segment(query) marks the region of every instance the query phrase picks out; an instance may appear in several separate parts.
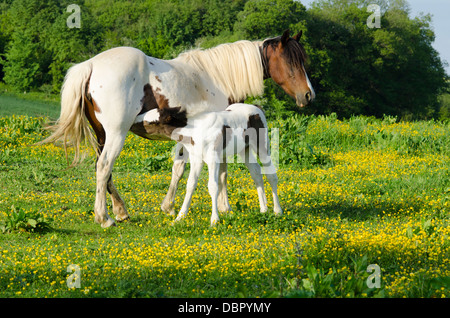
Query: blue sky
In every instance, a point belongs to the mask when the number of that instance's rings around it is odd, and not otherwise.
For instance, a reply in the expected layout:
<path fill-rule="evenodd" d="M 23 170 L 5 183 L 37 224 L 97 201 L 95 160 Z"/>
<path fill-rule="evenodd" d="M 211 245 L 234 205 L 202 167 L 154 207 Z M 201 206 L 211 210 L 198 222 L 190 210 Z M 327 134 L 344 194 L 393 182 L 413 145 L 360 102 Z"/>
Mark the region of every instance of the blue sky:
<path fill-rule="evenodd" d="M 410 17 L 417 17 L 421 12 L 432 15 L 432 26 L 436 37 L 433 46 L 439 53 L 442 60 L 450 64 L 450 17 L 449 19 L 450 11 L 450 0 L 407 0 L 411 8 Z M 314 0 L 299 0 L 308 8 L 310 3 L 314 2 Z M 446 65 L 447 74 L 450 74 L 450 65 Z"/>

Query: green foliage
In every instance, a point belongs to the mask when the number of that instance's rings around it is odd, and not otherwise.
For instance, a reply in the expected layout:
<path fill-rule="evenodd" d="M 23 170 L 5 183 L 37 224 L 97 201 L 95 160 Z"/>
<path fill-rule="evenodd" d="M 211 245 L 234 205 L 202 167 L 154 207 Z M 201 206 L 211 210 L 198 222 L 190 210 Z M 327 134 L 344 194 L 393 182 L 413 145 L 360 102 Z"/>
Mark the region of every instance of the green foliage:
<path fill-rule="evenodd" d="M 5 58 L 2 63 L 5 75 L 3 80 L 12 87 L 20 91 L 35 89 L 47 84 L 52 85 L 52 92 L 59 92 L 65 74 L 71 63 L 79 61 L 88 57 L 88 52 L 98 50 L 94 43 L 99 37 L 96 21 L 90 17 L 88 9 L 83 11 L 83 27 L 79 29 L 75 28 L 69 29 L 65 23 L 70 13 L 65 11 L 70 1 L 59 1 L 17 0 L 12 3 L 7 12 L 7 17 L 12 26 L 7 30 L 10 40 L 5 47 Z"/>
<path fill-rule="evenodd" d="M 21 138 L 25 135 L 30 134 L 40 133 L 43 131 L 42 126 L 42 119 L 36 118 L 31 118 L 27 116 L 12 116 L 8 117 L 4 117 L 0 118 L 0 124 L 7 133 L 3 140 L 11 144 L 17 144 Z"/>
<path fill-rule="evenodd" d="M 7 62 L 5 63 L 4 70 L 6 74 L 4 78 L 6 83 L 19 90 L 25 90 L 28 88 L 37 86 L 36 78 L 37 79 L 40 66 L 36 58 L 36 53 L 38 46 L 36 43 L 32 43 L 30 35 L 18 33 L 13 35 L 11 44 L 11 47 L 6 55 Z"/>
<path fill-rule="evenodd" d="M 11 208 L 11 212 L 7 215 L 6 220 L 0 223 L 0 229 L 2 233 L 15 232 L 31 232 L 40 233 L 45 232 L 52 229 L 51 224 L 52 219 L 46 217 L 40 213 L 35 211 L 27 212 L 21 208 L 17 208 L 13 206 Z"/>
<path fill-rule="evenodd" d="M 430 46 L 434 38 L 434 34 L 430 26 L 431 16 L 424 16 L 412 19 L 408 15 L 408 9 L 401 1 L 388 6 L 386 1 L 377 1 L 385 8 L 381 17 L 381 28 L 370 29 L 366 25 L 368 14 L 366 10 L 367 1 L 321 0 L 308 12 L 308 40 L 311 64 L 314 68 L 312 75 L 312 81 L 317 93 L 317 106 L 321 113 L 337 112 L 342 117 L 348 117 L 354 114 L 374 115 L 378 117 L 388 114 L 406 118 L 429 118 L 437 115 L 439 105 L 437 97 L 445 85 L 445 73 L 437 52 Z"/>
<path fill-rule="evenodd" d="M 306 9 L 300 2 L 288 0 L 280 0 L 276 1 L 272 0 L 250 0 L 246 2 L 243 10 L 238 14 L 235 29 L 242 33 L 243 37 L 250 39 L 264 39 L 270 36 L 276 36 L 281 35 L 283 31 L 291 27 L 299 22 L 304 18 Z"/>
<path fill-rule="evenodd" d="M 377 297 L 375 298 L 385 297 L 384 285 L 379 288 L 368 288 L 366 282 L 369 275 L 366 271 L 368 265 L 367 256 L 365 255 L 357 259 L 351 258 L 351 263 L 353 267 L 350 272 L 340 273 L 334 268 L 330 269 L 327 274 L 322 268 L 317 268 L 310 262 L 305 266 L 301 266 L 305 269 L 302 276 L 288 280 L 288 287 L 284 296 L 288 298 L 305 298 L 318 297 L 322 298 L 349 297 L 353 298 L 358 297 Z M 304 276 L 306 278 L 300 278 Z"/>
<path fill-rule="evenodd" d="M 316 0 L 308 11 L 300 1 L 288 0 L 148 0 L 128 1 L 80 0 L 82 27 L 69 29 L 66 24 L 69 13 L 65 10 L 72 1 L 4 0 L 0 2 L 0 79 L 17 91 L 39 90 L 58 94 L 65 74 L 70 65 L 83 61 L 104 50 L 118 46 L 133 46 L 156 58 L 171 58 L 194 46 L 209 47 L 242 39 L 262 39 L 279 35 L 289 27 L 293 33 L 303 30 L 302 41 L 310 57 L 306 67 L 316 93 L 316 102 L 300 112 L 304 114 L 324 114 L 337 113 L 340 119 L 360 114 L 381 117 L 386 114 L 404 119 L 449 118 L 447 75 L 438 54 L 432 46 L 434 36 L 429 15 L 413 18 L 409 16 L 409 8 L 405 1 L 369 0 Z M 271 80 L 267 80 L 265 93 L 261 100 L 270 118 L 287 117 L 290 110 L 297 108 L 294 101 Z M 381 28 L 369 29 L 366 24 L 369 14 L 366 9 L 371 2 L 381 5 Z"/>

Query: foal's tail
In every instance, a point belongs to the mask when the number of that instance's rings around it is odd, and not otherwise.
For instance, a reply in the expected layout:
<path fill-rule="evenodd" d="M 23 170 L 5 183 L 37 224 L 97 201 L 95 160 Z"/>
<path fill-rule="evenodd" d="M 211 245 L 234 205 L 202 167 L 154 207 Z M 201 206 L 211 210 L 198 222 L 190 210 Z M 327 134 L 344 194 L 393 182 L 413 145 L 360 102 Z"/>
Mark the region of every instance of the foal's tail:
<path fill-rule="evenodd" d="M 84 112 L 85 108 L 85 98 L 92 70 L 92 62 L 88 60 L 72 67 L 67 71 L 61 93 L 61 111 L 59 119 L 52 125 L 46 128 L 53 132 L 49 137 L 36 144 L 39 145 L 50 143 L 58 143 L 62 142 L 66 153 L 66 158 L 68 158 L 67 150 L 67 146 L 74 146 L 74 158 L 71 166 L 74 166 L 80 159 L 80 146 L 83 141 L 90 144 L 97 150 L 97 141 L 90 128 Z"/>

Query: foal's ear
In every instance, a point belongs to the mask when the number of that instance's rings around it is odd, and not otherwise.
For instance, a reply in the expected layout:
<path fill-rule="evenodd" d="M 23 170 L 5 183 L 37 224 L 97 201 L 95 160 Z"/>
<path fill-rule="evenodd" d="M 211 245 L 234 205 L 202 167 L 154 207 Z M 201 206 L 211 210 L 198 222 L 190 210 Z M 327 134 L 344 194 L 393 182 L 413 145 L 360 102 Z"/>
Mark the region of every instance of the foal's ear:
<path fill-rule="evenodd" d="M 285 46 L 287 43 L 290 37 L 290 32 L 288 28 L 287 31 L 286 29 L 281 37 L 281 40 L 282 46 Z"/>
<path fill-rule="evenodd" d="M 298 43 L 302 35 L 302 29 L 300 32 L 293 37 L 293 39 L 297 41 Z"/>

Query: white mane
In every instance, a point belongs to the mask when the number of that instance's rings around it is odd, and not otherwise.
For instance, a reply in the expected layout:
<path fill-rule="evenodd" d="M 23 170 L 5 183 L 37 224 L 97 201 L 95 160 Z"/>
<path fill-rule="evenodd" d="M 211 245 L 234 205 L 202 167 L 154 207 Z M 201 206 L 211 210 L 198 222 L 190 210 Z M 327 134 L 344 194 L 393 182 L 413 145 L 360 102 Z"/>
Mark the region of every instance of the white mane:
<path fill-rule="evenodd" d="M 235 102 L 243 100 L 248 96 L 257 96 L 262 95 L 264 89 L 263 76 L 263 67 L 259 47 L 260 43 L 243 40 L 227 44 L 223 44 L 207 50 L 195 49 L 181 54 L 176 58 L 203 72 L 206 72 L 220 89 Z"/>

